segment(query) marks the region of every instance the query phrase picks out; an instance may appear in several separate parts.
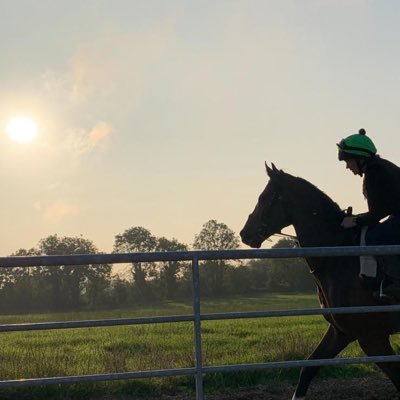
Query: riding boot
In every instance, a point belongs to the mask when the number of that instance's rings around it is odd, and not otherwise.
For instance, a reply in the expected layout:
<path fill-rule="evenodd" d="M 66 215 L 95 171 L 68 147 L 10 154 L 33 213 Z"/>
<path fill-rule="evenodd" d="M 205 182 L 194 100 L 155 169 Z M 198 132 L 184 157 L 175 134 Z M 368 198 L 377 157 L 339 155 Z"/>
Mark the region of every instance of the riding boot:
<path fill-rule="evenodd" d="M 390 298 L 400 302 L 400 255 L 395 255 L 393 256 L 385 256 L 381 258 L 381 267 L 384 274 L 385 274 L 385 278 L 382 283 L 379 297 Z"/>

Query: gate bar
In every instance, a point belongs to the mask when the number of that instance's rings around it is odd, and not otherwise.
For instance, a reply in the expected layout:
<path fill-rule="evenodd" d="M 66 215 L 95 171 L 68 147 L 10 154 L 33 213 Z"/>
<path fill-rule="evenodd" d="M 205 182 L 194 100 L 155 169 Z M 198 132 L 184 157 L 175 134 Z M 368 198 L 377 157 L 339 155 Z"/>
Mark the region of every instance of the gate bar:
<path fill-rule="evenodd" d="M 126 325 L 133 325 L 163 323 L 184 322 L 196 321 L 196 310 L 194 315 L 182 315 L 168 316 L 148 317 L 126 318 L 98 320 L 65 321 L 53 322 L 28 323 L 14 324 L 0 324 L 0 332 L 41 330 L 64 329 L 98 327 L 104 327 Z M 346 307 L 303 309 L 277 310 L 248 312 L 211 313 L 207 314 L 199 314 L 200 321 L 207 321 L 237 319 L 275 317 L 286 317 L 308 315 L 347 314 L 382 313 L 383 312 L 400 312 L 400 303 L 393 305 L 371 306 Z"/>
<path fill-rule="evenodd" d="M 24 256 L 0 257 L 0 268 L 11 267 L 72 265 L 103 264 L 124 263 L 147 262 L 176 261 L 191 261 L 194 257 L 200 260 L 212 260 L 219 259 L 223 260 L 242 259 L 286 258 L 323 257 L 330 257 L 351 256 L 358 257 L 361 255 L 396 255 L 400 254 L 400 245 L 391 245 L 389 246 L 349 246 L 327 247 L 291 248 L 259 249 L 233 250 L 186 251 L 166 252 L 130 253 L 66 255 Z"/>
<path fill-rule="evenodd" d="M 109 380 L 122 380 L 140 378 L 146 378 L 190 375 L 197 375 L 199 372 L 196 368 L 184 368 L 180 369 L 157 370 L 104 374 L 82 375 L 74 376 L 39 378 L 0 381 L 0 387 L 16 387 L 40 385 L 59 384 L 94 382 Z M 283 361 L 260 363 L 213 366 L 206 366 L 201 368 L 200 372 L 204 373 L 230 372 L 235 371 L 283 368 L 293 368 L 317 366 L 348 364 L 375 363 L 380 362 L 400 362 L 400 355 L 391 355 L 389 356 L 379 356 L 348 358 L 322 359 L 308 360 Z M 203 392 L 202 385 L 198 392 L 196 388 L 196 395 Z"/>

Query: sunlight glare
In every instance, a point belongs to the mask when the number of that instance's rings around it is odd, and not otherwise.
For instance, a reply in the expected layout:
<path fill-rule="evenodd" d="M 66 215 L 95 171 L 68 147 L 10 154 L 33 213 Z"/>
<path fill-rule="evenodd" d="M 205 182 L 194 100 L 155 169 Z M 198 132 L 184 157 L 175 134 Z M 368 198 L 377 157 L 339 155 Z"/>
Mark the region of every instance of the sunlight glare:
<path fill-rule="evenodd" d="M 11 119 L 7 125 L 6 130 L 7 135 L 14 141 L 20 143 L 25 143 L 29 142 L 33 140 L 37 134 L 37 129 L 38 131 L 37 125 L 33 119 L 25 116 L 18 116 Z"/>

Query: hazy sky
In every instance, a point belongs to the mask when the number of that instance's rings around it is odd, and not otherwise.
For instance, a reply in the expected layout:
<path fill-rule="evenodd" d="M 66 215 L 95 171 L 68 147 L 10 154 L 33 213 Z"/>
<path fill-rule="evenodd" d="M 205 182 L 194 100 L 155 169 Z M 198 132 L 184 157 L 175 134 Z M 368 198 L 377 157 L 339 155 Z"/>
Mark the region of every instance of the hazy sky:
<path fill-rule="evenodd" d="M 92 240 L 101 251 L 111 252 L 115 235 L 133 226 L 144 226 L 157 236 L 173 237 L 190 245 L 205 222 L 212 218 L 225 223 L 238 234 L 267 181 L 263 163 L 273 161 L 280 168 L 313 182 L 344 208 L 351 204 L 357 212 L 366 211 L 366 204 L 361 193 L 361 179 L 352 175 L 337 159 L 336 142 L 363 127 L 375 142 L 380 155 L 400 164 L 400 24 L 400 2 L 396 0 L 301 0 L 220 1 L 50 0 L 0 0 L 0 124 L 1 239 L 0 254 L 5 256 L 21 248 L 29 248 L 50 234 L 85 237 Z M 30 142 L 22 144 L 8 138 L 5 126 L 16 115 L 28 115 L 38 124 L 38 135 Z"/>

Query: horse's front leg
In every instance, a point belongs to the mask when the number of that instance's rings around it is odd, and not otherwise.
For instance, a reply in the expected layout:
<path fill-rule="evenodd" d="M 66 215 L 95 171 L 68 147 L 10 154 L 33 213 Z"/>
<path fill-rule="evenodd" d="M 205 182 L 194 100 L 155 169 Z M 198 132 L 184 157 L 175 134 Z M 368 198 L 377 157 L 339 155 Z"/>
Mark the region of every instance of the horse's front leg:
<path fill-rule="evenodd" d="M 360 346 L 367 356 L 394 355 L 395 353 L 390 343 L 389 335 L 385 334 L 379 335 L 371 335 L 370 337 L 362 338 L 358 339 Z M 376 365 L 385 373 L 395 386 L 400 393 L 400 362 L 387 362 L 385 363 L 377 363 Z"/>
<path fill-rule="evenodd" d="M 356 340 L 338 331 L 331 323 L 320 342 L 308 359 L 326 359 L 335 357 L 338 354 L 351 342 Z M 320 367 L 303 367 L 301 371 L 297 387 L 292 399 L 293 400 L 299 400 L 304 399 L 311 381 L 317 373 Z"/>

